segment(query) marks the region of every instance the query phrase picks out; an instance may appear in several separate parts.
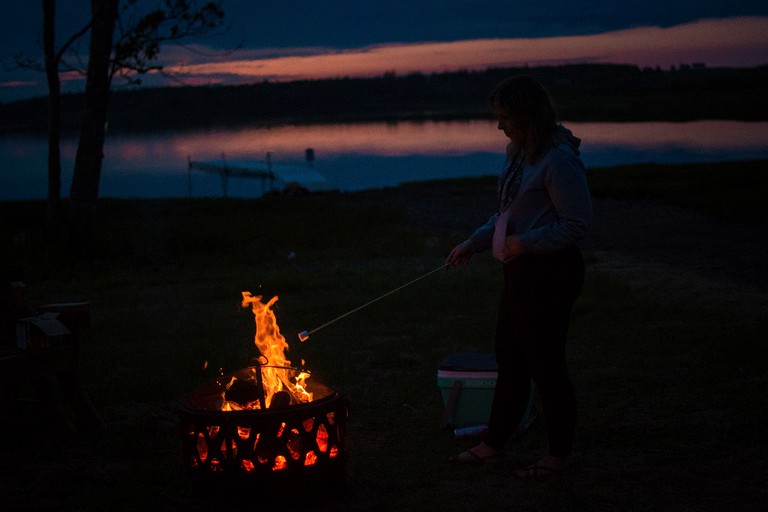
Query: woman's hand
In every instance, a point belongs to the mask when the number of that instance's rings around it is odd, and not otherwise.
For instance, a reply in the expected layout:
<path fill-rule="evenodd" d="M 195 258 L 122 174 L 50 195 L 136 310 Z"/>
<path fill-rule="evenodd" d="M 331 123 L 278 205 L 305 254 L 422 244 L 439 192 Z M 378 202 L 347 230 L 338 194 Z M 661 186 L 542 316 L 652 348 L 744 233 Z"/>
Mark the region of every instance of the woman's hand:
<path fill-rule="evenodd" d="M 506 263 L 523 254 L 523 247 L 520 238 L 515 235 L 509 235 L 503 242 L 503 244 L 497 252 L 495 245 L 494 248 L 493 253 L 496 258 L 503 263 Z"/>
<path fill-rule="evenodd" d="M 466 266 L 471 258 L 475 253 L 475 249 L 473 241 L 470 238 L 455 247 L 450 253 L 446 260 L 446 264 L 449 266 Z"/>
<path fill-rule="evenodd" d="M 509 212 L 503 212 L 497 219 L 494 230 L 492 250 L 494 257 L 503 263 L 507 262 L 523 253 L 523 248 L 519 237 L 515 235 L 506 236 L 509 219 Z"/>

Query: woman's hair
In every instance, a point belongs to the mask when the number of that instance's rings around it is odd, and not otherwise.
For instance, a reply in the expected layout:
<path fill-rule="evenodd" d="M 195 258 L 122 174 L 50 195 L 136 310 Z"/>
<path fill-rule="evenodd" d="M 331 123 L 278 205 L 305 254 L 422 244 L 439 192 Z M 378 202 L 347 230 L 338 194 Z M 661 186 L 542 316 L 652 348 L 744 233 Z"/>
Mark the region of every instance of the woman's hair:
<path fill-rule="evenodd" d="M 488 101 L 491 107 L 507 114 L 518 129 L 525 133 L 525 142 L 522 148 L 528 161 L 533 163 L 548 150 L 552 143 L 553 137 L 557 129 L 557 122 L 555 112 L 550 99 L 547 93 L 536 79 L 530 76 L 522 75 L 509 78 L 498 85 L 490 95 Z"/>

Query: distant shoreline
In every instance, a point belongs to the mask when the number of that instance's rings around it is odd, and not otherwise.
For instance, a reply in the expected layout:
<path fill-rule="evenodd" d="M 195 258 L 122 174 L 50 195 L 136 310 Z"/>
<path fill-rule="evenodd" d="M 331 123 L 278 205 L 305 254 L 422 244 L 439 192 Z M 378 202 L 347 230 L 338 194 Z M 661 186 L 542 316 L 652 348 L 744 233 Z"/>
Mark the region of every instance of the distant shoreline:
<path fill-rule="evenodd" d="M 144 132 L 232 126 L 416 120 L 446 120 L 486 118 L 490 115 L 485 100 L 488 91 L 505 77 L 515 74 L 529 74 L 537 77 L 550 92 L 561 119 L 586 122 L 727 120 L 748 121 L 768 120 L 768 66 L 752 68 L 682 68 L 678 70 L 642 69 L 635 66 L 582 64 L 544 67 L 492 69 L 478 72 L 456 72 L 426 75 L 418 73 L 400 76 L 391 73 L 377 78 L 346 78 L 278 83 L 264 82 L 242 86 L 157 88 L 113 91 L 110 102 L 110 132 L 115 133 Z M 0 105 L 0 133 L 27 131 L 42 132 L 47 131 L 47 97 Z M 62 97 L 63 131 L 78 131 L 83 104 L 83 94 L 69 94 Z"/>

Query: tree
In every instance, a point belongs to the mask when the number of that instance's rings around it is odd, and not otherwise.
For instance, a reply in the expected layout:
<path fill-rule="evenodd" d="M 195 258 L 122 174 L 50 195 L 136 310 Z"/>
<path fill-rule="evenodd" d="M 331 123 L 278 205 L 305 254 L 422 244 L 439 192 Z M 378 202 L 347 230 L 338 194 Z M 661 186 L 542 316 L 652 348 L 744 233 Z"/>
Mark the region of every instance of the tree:
<path fill-rule="evenodd" d="M 55 46 L 55 0 L 43 0 L 43 13 L 44 19 L 43 42 L 46 78 L 49 92 L 48 159 L 48 197 L 46 219 L 46 233 L 49 238 L 57 230 L 60 220 L 61 167 L 60 152 L 60 132 L 61 116 L 60 83 L 58 71 L 59 58 L 56 53 Z"/>
<path fill-rule="evenodd" d="M 91 0 L 92 25 L 85 93 L 85 107 L 81 128 L 70 195 L 70 214 L 69 221 L 70 233 L 80 248 L 91 238 L 91 223 L 98 196 L 98 190 L 101 173 L 110 90 L 113 77 L 118 74 L 130 81 L 139 82 L 134 75 L 163 70 L 161 66 L 155 64 L 162 43 L 208 33 L 217 27 L 223 21 L 223 12 L 219 2 L 209 2 L 197 9 L 195 0 L 163 0 L 162 6 L 140 17 L 137 22 L 131 23 L 118 16 L 121 0 Z M 136 7 L 137 0 L 122 0 L 122 14 Z"/>
<path fill-rule="evenodd" d="M 90 28 L 88 24 L 76 33 L 57 50 L 55 44 L 56 37 L 55 26 L 55 0 L 43 0 L 43 38 L 44 66 L 49 94 L 49 106 L 48 115 L 49 119 L 48 140 L 48 195 L 46 219 L 46 233 L 49 238 L 57 231 L 61 223 L 61 207 L 60 203 L 61 189 L 61 164 L 60 153 L 61 111 L 60 84 L 59 73 L 63 57 L 74 42 L 78 39 Z M 28 61 L 25 65 L 30 68 L 35 66 Z"/>
<path fill-rule="evenodd" d="M 110 72 L 110 58 L 112 51 L 112 41 L 118 9 L 119 0 L 91 0 L 92 23 L 85 91 L 85 106 L 76 155 L 74 172 L 70 193 L 70 230 L 76 242 L 82 243 L 90 238 L 90 219 L 97 198 L 104 144 L 111 77 Z"/>
<path fill-rule="evenodd" d="M 85 104 L 70 196 L 71 201 L 69 224 L 74 239 L 83 240 L 90 236 L 90 218 L 98 196 L 110 91 L 113 78 L 117 76 L 132 84 L 141 84 L 139 76 L 151 72 L 163 72 L 163 68 L 156 63 L 162 44 L 210 33 L 222 23 L 224 15 L 220 2 L 210 1 L 199 7 L 197 0 L 158 0 L 158 7 L 147 12 L 140 11 L 148 2 L 136 0 L 91 0 L 91 18 L 57 49 L 56 44 L 56 0 L 42 0 L 43 14 L 43 44 L 44 66 L 40 66 L 39 61 L 20 55 L 16 56 L 16 66 L 45 72 L 49 92 L 48 131 L 48 196 L 46 222 L 46 232 L 50 238 L 61 226 L 61 160 L 60 155 L 61 111 L 60 72 L 76 71 L 86 75 Z M 75 51 L 84 37 L 90 30 L 90 39 L 87 66 L 79 65 L 81 55 Z"/>

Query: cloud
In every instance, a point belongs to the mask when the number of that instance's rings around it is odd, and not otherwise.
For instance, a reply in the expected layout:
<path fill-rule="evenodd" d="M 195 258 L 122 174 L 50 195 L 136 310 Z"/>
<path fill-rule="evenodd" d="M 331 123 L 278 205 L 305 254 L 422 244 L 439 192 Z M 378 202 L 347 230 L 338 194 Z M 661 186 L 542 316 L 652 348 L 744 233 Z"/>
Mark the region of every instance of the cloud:
<path fill-rule="evenodd" d="M 0 87 L 24 87 L 33 86 L 38 83 L 34 81 L 24 81 L 16 80 L 13 81 L 0 82 Z"/>
<path fill-rule="evenodd" d="M 303 48 L 286 49 L 282 55 L 268 56 L 251 51 L 236 52 L 229 58 L 218 62 L 192 63 L 181 66 L 166 66 L 167 70 L 192 77 L 238 77 L 240 81 L 313 79 L 352 76 L 376 76 L 388 71 L 400 73 L 445 71 L 461 69 L 484 69 L 490 67 L 560 64 L 574 62 L 615 63 L 667 67 L 684 63 L 700 62 L 712 66 L 745 67 L 768 64 L 768 17 L 740 17 L 724 19 L 707 19 L 670 27 L 641 27 L 592 35 L 538 38 L 480 39 L 449 42 L 430 42 L 411 44 L 384 44 L 349 50 L 324 50 L 320 48 Z"/>
<path fill-rule="evenodd" d="M 166 71 L 177 75 L 173 81 L 158 73 L 141 78 L 146 86 L 247 84 L 266 80 L 279 81 L 367 76 L 379 76 L 387 72 L 402 74 L 417 72 L 427 73 L 460 70 L 481 70 L 490 67 L 505 67 L 549 65 L 572 63 L 612 63 L 665 68 L 682 64 L 703 63 L 711 67 L 749 67 L 768 64 L 768 15 L 701 20 L 668 27 L 648 26 L 618 30 L 596 34 L 530 38 L 483 38 L 444 42 L 397 43 L 379 44 L 350 49 L 329 48 L 316 46 L 257 49 L 242 49 L 226 52 L 199 45 L 162 48 L 161 57 Z M 5 80 L 0 90 L 6 98 L 18 98 L 45 93 L 44 82 L 39 80 L 33 85 L 15 76 L 15 80 Z M 70 73 L 62 78 L 68 93 L 82 89 L 83 76 Z"/>

